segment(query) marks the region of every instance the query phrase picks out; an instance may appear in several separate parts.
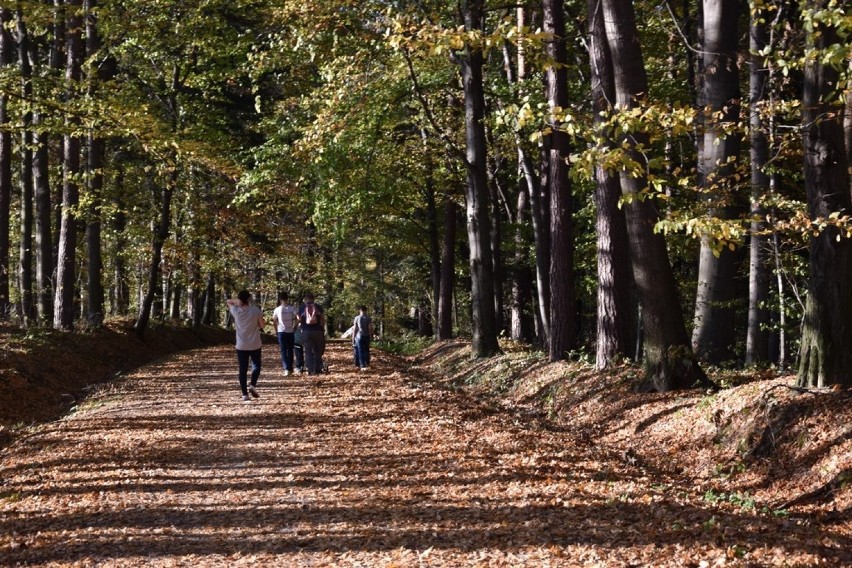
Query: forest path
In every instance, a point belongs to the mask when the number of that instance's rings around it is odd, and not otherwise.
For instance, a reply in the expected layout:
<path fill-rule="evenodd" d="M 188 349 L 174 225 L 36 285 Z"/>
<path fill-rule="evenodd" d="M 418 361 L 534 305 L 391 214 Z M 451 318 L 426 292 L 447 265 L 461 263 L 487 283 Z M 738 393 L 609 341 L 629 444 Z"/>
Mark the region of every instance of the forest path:
<path fill-rule="evenodd" d="M 264 345 L 259 401 L 240 402 L 233 348 L 217 347 L 180 354 L 141 369 L 100 392 L 77 413 L 39 429 L 0 452 L 0 565 L 211 566 L 687 566 L 843 563 L 852 543 L 822 526 L 709 502 L 691 485 L 631 465 L 616 454 L 579 441 L 568 433 L 544 430 L 510 414 L 493 412 L 465 396 L 428 387 L 379 353 L 369 373 L 354 370 L 349 345 L 331 344 L 328 354 L 331 375 L 283 377 L 275 345 Z"/>

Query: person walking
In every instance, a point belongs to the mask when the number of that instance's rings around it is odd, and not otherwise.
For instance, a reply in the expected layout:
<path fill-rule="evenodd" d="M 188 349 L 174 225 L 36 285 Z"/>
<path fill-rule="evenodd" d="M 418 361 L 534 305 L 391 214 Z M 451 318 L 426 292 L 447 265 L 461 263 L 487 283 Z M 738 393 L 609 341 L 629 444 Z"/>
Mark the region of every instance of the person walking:
<path fill-rule="evenodd" d="M 229 312 L 233 318 L 236 329 L 236 348 L 238 363 L 238 375 L 243 401 L 250 401 L 249 394 L 256 398 L 260 398 L 256 388 L 261 369 L 261 331 L 265 325 L 261 310 L 256 306 L 251 304 L 251 294 L 246 290 L 240 290 L 237 299 L 227 298 L 226 302 Z M 252 370 L 250 382 L 247 377 L 249 359 L 252 363 Z"/>
<path fill-rule="evenodd" d="M 273 313 L 273 324 L 275 327 L 279 344 L 282 364 L 284 371 L 284 375 L 288 376 L 294 372 L 295 329 L 298 312 L 296 308 L 289 303 L 287 292 L 279 294 L 279 304 L 275 309 Z"/>
<path fill-rule="evenodd" d="M 372 336 L 372 324 L 371 319 L 367 314 L 367 307 L 363 305 L 359 307 L 359 314 L 354 318 L 353 325 L 353 340 L 356 364 L 362 372 L 368 370 L 370 361 L 370 344 Z"/>
<path fill-rule="evenodd" d="M 325 338 L 324 334 L 325 320 L 324 310 L 321 305 L 315 302 L 314 294 L 306 293 L 304 297 L 304 303 L 299 310 L 298 318 L 302 335 L 302 343 L 308 375 L 319 375 L 323 369 L 322 358 L 325 347 Z"/>

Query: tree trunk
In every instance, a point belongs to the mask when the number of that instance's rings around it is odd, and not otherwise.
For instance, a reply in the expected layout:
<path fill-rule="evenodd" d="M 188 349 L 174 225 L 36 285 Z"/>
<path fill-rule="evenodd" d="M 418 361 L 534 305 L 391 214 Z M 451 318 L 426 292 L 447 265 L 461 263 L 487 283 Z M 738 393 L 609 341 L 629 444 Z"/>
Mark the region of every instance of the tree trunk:
<path fill-rule="evenodd" d="M 424 145 L 424 154 L 426 160 L 425 175 L 425 196 L 428 224 L 430 262 L 431 300 L 430 304 L 431 323 L 436 339 L 438 334 L 438 307 L 440 295 L 441 277 L 440 244 L 440 236 L 438 228 L 438 216 L 434 183 L 432 172 L 433 168 L 426 143 L 428 139 L 427 130 L 421 129 L 421 135 Z"/>
<path fill-rule="evenodd" d="M 193 248 L 190 263 L 190 278 L 191 278 L 188 302 L 189 312 L 189 316 L 192 321 L 192 325 L 193 329 L 199 329 L 201 325 L 202 315 L 202 301 L 203 293 L 201 290 L 201 284 L 202 278 L 200 268 L 200 255 L 197 249 Z"/>
<path fill-rule="evenodd" d="M 441 260 L 441 267 L 440 290 L 438 306 L 438 319 L 437 340 L 445 340 L 453 338 L 453 293 L 455 281 L 455 260 L 457 207 L 451 196 L 444 196 L 444 231 Z"/>
<path fill-rule="evenodd" d="M 489 184 L 489 193 L 491 224 L 491 232 L 489 240 L 491 245 L 491 253 L 493 261 L 494 287 L 493 285 L 495 320 L 495 327 L 499 335 L 504 329 L 504 304 L 503 295 L 504 271 L 501 248 L 502 240 L 502 225 L 500 205 L 500 198 L 499 181 L 497 177 L 500 168 L 495 167 L 492 178 Z"/>
<path fill-rule="evenodd" d="M 852 240 L 840 234 L 836 227 L 829 225 L 816 236 L 810 235 L 809 283 L 799 359 L 798 386 L 821 387 L 836 384 L 852 386 L 852 328 L 848 320 L 852 310 Z M 806 61 L 802 107 L 805 184 L 810 220 L 827 219 L 834 212 L 848 213 L 852 209 L 842 119 L 844 109 L 831 94 L 837 85 L 839 74 L 831 65 L 823 65 L 820 55 L 827 48 L 840 42 L 836 28 L 815 21 L 813 30 L 808 34 L 807 46 L 817 52 Z M 817 0 L 807 3 L 806 9 L 825 9 L 829 0 Z"/>
<path fill-rule="evenodd" d="M 152 243 L 151 259 L 148 271 L 147 290 L 140 305 L 139 314 L 135 326 L 135 330 L 138 337 L 143 338 L 151 317 L 152 309 L 158 289 L 158 285 L 161 274 L 161 266 L 163 247 L 168 237 L 171 223 L 171 210 L 172 198 L 177 180 L 177 171 L 173 170 L 159 194 L 159 219 L 154 232 Z"/>
<path fill-rule="evenodd" d="M 627 202 L 625 210 L 634 276 L 642 307 L 646 379 L 640 389 L 664 392 L 693 386 L 698 381 L 707 384 L 706 377 L 692 354 L 679 303 L 676 283 L 668 257 L 664 237 L 653 230 L 659 215 L 653 199 L 640 199 L 640 191 L 647 186 L 647 179 L 641 174 L 621 173 L 622 194 Z M 608 45 L 612 56 L 617 105 L 619 109 L 636 107 L 639 99 L 648 92 L 644 63 L 637 35 L 633 7 L 630 0 L 603 0 L 604 16 Z M 633 162 L 642 163 L 636 145 L 648 146 L 648 136 L 640 132 L 628 132 L 621 142 Z"/>
<path fill-rule="evenodd" d="M 627 229 L 624 212 L 619 203 L 621 190 L 618 176 L 598 166 L 595 171 L 596 186 L 595 191 L 597 248 L 597 323 L 596 368 L 603 369 L 611 365 L 617 355 L 627 356 L 633 350 L 630 290 L 631 279 Z M 598 132 L 602 144 L 612 139 L 612 132 L 605 130 L 603 112 L 611 113 L 615 94 L 612 63 L 606 37 L 602 11 L 598 0 L 590 0 L 588 4 L 592 94 L 593 105 Z"/>
<path fill-rule="evenodd" d="M 491 224 L 488 213 L 487 156 L 484 122 L 485 114 L 485 103 L 482 71 L 483 67 L 483 53 L 480 47 L 468 45 L 460 58 L 465 103 L 466 167 L 467 172 L 466 195 L 467 227 L 470 250 L 471 294 L 472 308 L 472 349 L 475 357 L 485 357 L 493 355 L 499 351 L 494 304 L 494 276 L 490 242 Z M 462 3 L 465 29 L 470 32 L 481 31 L 483 15 L 483 0 L 469 0 Z"/>
<path fill-rule="evenodd" d="M 547 233 L 550 229 L 543 223 L 541 182 L 537 166 L 526 146 L 525 138 L 520 131 L 515 131 L 515 141 L 517 149 L 519 170 L 525 183 L 519 183 L 519 187 L 529 193 L 526 200 L 529 206 L 535 253 L 536 304 L 538 309 L 535 313 L 535 319 L 541 329 L 540 344 L 547 344 L 549 333 L 549 294 L 550 290 L 549 279 L 549 241 Z M 513 84 L 526 79 L 526 63 L 523 43 L 518 45 L 517 60 L 517 72 L 514 74 L 508 47 L 504 42 L 504 65 L 508 83 Z M 520 33 L 527 25 L 526 9 L 521 6 L 516 9 L 517 28 Z M 513 312 L 513 331 L 516 324 Z M 523 278 L 522 274 L 518 273 L 515 278 Z M 518 287 L 524 287 L 523 282 L 519 282 Z M 516 257 L 516 267 L 520 266 Z M 521 199 L 520 195 L 518 201 L 520 207 Z M 518 215 L 522 214 L 520 209 Z M 519 288 L 518 293 L 522 293 Z"/>
<path fill-rule="evenodd" d="M 739 120 L 740 95 L 737 60 L 739 0 L 704 0 L 703 105 L 706 111 L 704 118 L 704 142 L 699 166 L 702 189 L 711 206 L 708 215 L 725 220 L 734 219 L 738 209 L 734 200 L 736 163 L 739 153 L 739 135 L 725 133 L 725 129 Z M 734 342 L 735 311 L 733 303 L 738 294 L 736 283 L 736 256 L 723 241 L 720 248 L 715 235 L 702 235 L 692 343 L 697 356 L 715 364 L 731 359 Z"/>
<path fill-rule="evenodd" d="M 22 117 L 20 180 L 21 194 L 20 213 L 19 269 L 18 274 L 19 292 L 21 300 L 21 315 L 24 326 L 36 323 L 37 315 L 33 292 L 33 191 L 32 112 L 25 108 Z M 23 9 L 19 0 L 16 13 L 19 61 L 21 76 L 21 93 L 24 101 L 32 100 L 33 91 L 32 82 L 32 66 L 30 60 L 30 39 L 24 19 Z"/>
<path fill-rule="evenodd" d="M 514 240 L 515 248 L 513 262 L 514 266 L 512 284 L 512 305 L 511 338 L 515 340 L 531 341 L 533 332 L 533 327 L 530 312 L 532 293 L 532 272 L 527 263 L 528 241 L 526 227 L 528 220 L 529 199 L 525 181 L 523 177 L 518 181 L 517 206 L 514 220 L 515 230 Z"/>
<path fill-rule="evenodd" d="M 216 298 L 215 275 L 211 271 L 208 275 L 206 288 L 204 296 L 204 306 L 202 322 L 205 325 L 211 326 L 215 324 L 216 318 Z"/>
<path fill-rule="evenodd" d="M 54 263 L 52 221 L 53 206 L 51 200 L 49 169 L 48 133 L 39 130 L 43 122 L 43 114 L 37 110 L 33 114 L 33 162 L 32 166 L 33 176 L 35 215 L 35 251 L 36 267 L 35 290 L 39 319 L 45 324 L 53 321 L 53 281 Z M 38 60 L 34 55 L 33 60 Z"/>
<path fill-rule="evenodd" d="M 100 325 L 104 315 L 103 267 L 101 233 L 101 212 L 105 142 L 95 132 L 90 131 L 88 137 L 88 180 L 89 204 L 87 232 L 88 278 L 88 307 L 87 314 L 90 325 Z M 86 20 L 86 47 L 87 57 L 92 61 L 102 48 L 97 22 L 97 0 L 85 0 Z M 89 95 L 97 94 L 99 83 L 110 79 L 114 71 L 111 57 L 108 61 L 98 62 L 97 69 L 89 78 Z"/>
<path fill-rule="evenodd" d="M 10 133 L 8 112 L 7 108 L 8 96 L 3 93 L 0 97 L 0 321 L 8 318 L 11 310 L 10 287 L 10 240 L 11 218 L 12 174 L 11 169 L 12 149 L 12 138 Z M 7 27 L 12 18 L 12 14 L 8 9 L 0 8 L 0 67 L 7 67 L 13 62 L 13 39 Z"/>
<path fill-rule="evenodd" d="M 766 19 L 768 15 L 766 10 L 757 10 L 751 15 L 750 32 L 750 84 L 749 88 L 751 195 L 751 231 L 749 253 L 749 286 L 748 315 L 745 363 L 752 364 L 767 361 L 769 350 L 769 311 L 766 305 L 769 298 L 770 273 L 768 252 L 769 246 L 765 223 L 766 211 L 761 202 L 762 197 L 769 191 L 770 180 L 764 169 L 769 159 L 769 148 L 766 122 L 763 117 L 764 107 L 769 98 L 767 92 L 769 75 L 767 57 L 758 54 L 768 45 L 769 37 Z"/>
<path fill-rule="evenodd" d="M 49 58 L 49 66 L 52 73 L 57 77 L 61 75 L 66 66 L 67 55 L 66 18 L 66 0 L 53 0 L 53 40 L 50 47 Z M 52 276 L 53 280 L 54 304 L 57 295 L 58 283 L 57 279 L 59 268 L 59 246 L 63 213 L 63 203 L 64 184 L 62 189 L 57 189 L 52 196 L 52 213 L 51 217 L 52 229 L 52 264 L 55 272 Z M 55 160 L 57 164 L 64 164 L 65 148 L 64 150 L 65 136 L 58 136 L 55 148 Z M 54 305 L 53 317 L 55 322 L 57 307 Z"/>
<path fill-rule="evenodd" d="M 124 191 L 125 175 L 124 167 L 119 160 L 114 183 L 117 197 L 112 204 L 114 212 L 110 221 L 113 237 L 111 247 L 111 253 L 113 268 L 112 281 L 110 293 L 110 314 L 115 315 L 127 315 L 129 308 L 130 295 L 129 288 L 129 279 L 124 252 L 127 246 L 126 230 L 127 226 L 127 217 L 124 204 L 121 197 Z"/>
<path fill-rule="evenodd" d="M 546 69 L 546 84 L 548 105 L 552 114 L 548 122 L 551 130 L 549 155 L 550 235 L 550 331 L 548 345 L 549 360 L 553 362 L 566 358 L 568 352 L 576 347 L 578 329 L 574 283 L 574 252 L 571 185 L 569 171 L 570 140 L 567 133 L 561 130 L 561 121 L 554 114 L 569 107 L 565 34 L 564 9 L 562 0 L 543 0 L 544 31 L 552 36 L 545 46 L 547 56 L 553 63 Z"/>
<path fill-rule="evenodd" d="M 80 171 L 80 139 L 72 133 L 77 129 L 78 118 L 68 114 L 66 118 L 66 126 L 69 133 L 64 139 L 62 214 L 60 230 L 55 296 L 54 328 L 70 330 L 74 323 L 74 309 L 77 230 L 77 216 L 75 212 L 79 202 L 78 178 Z M 82 45 L 80 8 L 83 0 L 67 0 L 68 12 L 66 72 L 66 81 L 68 85 L 68 96 L 72 97 L 81 77 Z"/>

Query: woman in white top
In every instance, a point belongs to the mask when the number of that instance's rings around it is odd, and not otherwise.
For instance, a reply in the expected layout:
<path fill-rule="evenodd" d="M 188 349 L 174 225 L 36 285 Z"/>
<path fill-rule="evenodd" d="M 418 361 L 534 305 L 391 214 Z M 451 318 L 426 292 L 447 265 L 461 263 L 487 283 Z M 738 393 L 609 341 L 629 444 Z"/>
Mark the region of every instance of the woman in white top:
<path fill-rule="evenodd" d="M 230 313 L 234 319 L 236 330 L 236 349 L 238 361 L 238 374 L 243 401 L 249 401 L 249 392 L 254 398 L 259 398 L 256 388 L 261 369 L 261 330 L 266 325 L 261 311 L 257 306 L 251 305 L 251 295 L 247 290 L 243 290 L 238 293 L 238 299 L 227 299 L 226 303 Z M 250 383 L 247 378 L 247 374 L 249 359 L 253 365 Z"/>

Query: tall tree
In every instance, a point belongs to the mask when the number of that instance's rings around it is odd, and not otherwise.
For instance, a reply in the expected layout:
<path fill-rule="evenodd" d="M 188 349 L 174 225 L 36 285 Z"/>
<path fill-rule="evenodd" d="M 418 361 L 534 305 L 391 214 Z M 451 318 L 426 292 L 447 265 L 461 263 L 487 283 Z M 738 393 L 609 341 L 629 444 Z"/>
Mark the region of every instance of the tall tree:
<path fill-rule="evenodd" d="M 34 323 L 37 317 L 33 293 L 33 176 L 33 151 L 32 112 L 30 106 L 33 97 L 31 53 L 29 32 L 24 17 L 22 2 L 17 2 L 16 17 L 19 63 L 21 78 L 21 93 L 25 106 L 23 113 L 20 153 L 20 180 L 21 192 L 20 215 L 19 270 L 18 280 L 21 302 L 21 315 L 25 326 Z"/>
<path fill-rule="evenodd" d="M 79 201 L 80 139 L 75 131 L 79 121 L 73 114 L 67 114 L 66 119 L 66 134 L 64 138 L 62 209 L 55 294 L 54 327 L 60 329 L 71 329 L 74 324 L 74 304 L 76 277 L 77 215 L 76 211 Z M 66 74 L 67 96 L 69 100 L 75 98 L 79 92 L 83 52 L 82 45 L 82 0 L 66 0 L 67 15 Z"/>
<path fill-rule="evenodd" d="M 643 167 L 621 171 L 620 177 L 622 193 L 626 202 L 625 210 L 634 278 L 642 308 L 645 354 L 644 363 L 646 378 L 642 388 L 662 392 L 693 386 L 697 381 L 706 382 L 706 377 L 693 356 L 679 304 L 677 286 L 668 256 L 663 234 L 653 232 L 659 216 L 653 197 L 643 197 L 643 191 L 648 186 Z M 617 109 L 630 109 L 636 107 L 648 92 L 647 76 L 636 27 L 635 15 L 631 0 L 602 0 L 606 33 L 613 64 Z M 637 148 L 648 146 L 648 135 L 638 130 L 627 131 L 620 145 L 635 164 L 642 164 L 642 159 Z"/>
<path fill-rule="evenodd" d="M 749 364 L 767 361 L 769 349 L 769 311 L 765 305 L 769 298 L 770 273 L 769 268 L 769 242 L 766 233 L 766 210 L 761 201 L 769 190 L 770 180 L 765 168 L 769 160 L 768 124 L 766 118 L 766 105 L 768 101 L 769 75 L 768 60 L 763 50 L 768 46 L 769 36 L 767 19 L 770 13 L 761 7 L 755 6 L 751 11 L 749 33 L 750 38 L 749 77 L 749 122 L 751 186 L 751 220 L 749 250 L 749 291 L 745 362 Z"/>
<path fill-rule="evenodd" d="M 490 240 L 489 193 L 487 182 L 487 153 L 484 121 L 485 117 L 485 102 L 483 80 L 483 47 L 481 38 L 478 42 L 468 42 L 459 58 L 464 93 L 466 145 L 466 167 L 467 179 L 465 196 L 467 216 L 467 227 L 470 255 L 472 317 L 472 346 L 475 357 L 486 357 L 499 352 L 494 304 L 494 279 Z M 461 13 L 465 30 L 481 36 L 483 29 L 483 0 L 467 0 L 462 2 Z"/>
<path fill-rule="evenodd" d="M 577 335 L 577 319 L 574 286 L 574 244 L 573 239 L 571 182 L 569 176 L 570 138 L 563 129 L 560 115 L 568 109 L 569 103 L 567 77 L 567 63 L 564 4 L 562 0 L 543 0 L 544 30 L 550 37 L 546 42 L 546 53 L 549 61 L 546 72 L 547 99 L 551 115 L 549 120 L 550 138 L 548 161 L 549 169 L 550 221 L 550 332 L 548 343 L 549 361 L 563 360 L 569 351 L 575 347 Z"/>
<path fill-rule="evenodd" d="M 549 334 L 550 308 L 549 261 L 549 227 L 545 226 L 542 210 L 542 197 L 541 184 L 537 166 L 522 134 L 522 130 L 519 126 L 514 131 L 519 177 L 519 190 L 528 193 L 524 196 L 518 195 L 515 223 L 516 227 L 515 243 L 516 249 L 515 265 L 516 269 L 515 280 L 513 284 L 513 310 L 512 337 L 516 339 L 527 334 L 520 309 L 526 303 L 527 289 L 532 293 L 531 279 L 528 270 L 523 265 L 526 255 L 524 243 L 525 237 L 526 215 L 529 215 L 535 252 L 534 256 L 537 303 L 537 318 L 541 323 L 542 336 L 539 341 L 546 345 Z M 517 67 L 513 66 L 508 41 L 503 42 L 504 68 L 508 84 L 518 87 L 517 97 L 524 97 L 523 83 L 527 77 L 527 64 L 524 44 L 520 41 L 517 46 Z M 527 25 L 527 8 L 519 5 L 516 9 L 516 31 L 522 35 Z"/>
<path fill-rule="evenodd" d="M 11 135 L 8 125 L 9 121 L 8 110 L 8 96 L 4 93 L 0 93 L 0 319 L 8 318 L 10 310 L 10 234 L 12 183 L 11 162 L 13 149 Z M 12 13 L 7 8 L 0 8 L 0 67 L 7 67 L 12 63 L 14 51 L 13 39 L 8 30 L 8 25 L 12 20 Z"/>
<path fill-rule="evenodd" d="M 89 207 L 86 232 L 87 248 L 87 282 L 88 296 L 87 315 L 90 325 L 100 325 L 104 315 L 104 300 L 101 217 L 105 142 L 96 132 L 89 130 L 87 143 L 87 186 Z M 89 65 L 88 87 L 89 97 L 97 97 L 99 83 L 110 79 L 114 71 L 113 58 L 103 59 L 100 53 L 101 41 L 97 18 L 97 0 L 85 0 L 84 4 L 86 17 L 86 54 Z"/>
<path fill-rule="evenodd" d="M 53 253 L 51 188 L 50 190 L 48 135 L 41 127 L 44 121 L 44 112 L 37 107 L 33 112 L 33 158 L 32 162 L 34 194 L 35 220 L 35 252 L 36 268 L 35 287 L 36 301 L 39 318 L 42 323 L 50 323 L 53 318 L 53 274 L 54 270 Z M 33 56 L 34 62 L 38 58 Z"/>
<path fill-rule="evenodd" d="M 832 18 L 825 17 L 832 3 L 828 0 L 813 0 L 805 4 L 803 12 L 807 22 L 807 53 L 802 101 L 802 120 L 805 186 L 810 219 L 817 225 L 839 215 L 852 212 L 852 199 L 849 192 L 849 176 L 842 121 L 844 109 L 837 96 L 840 60 L 826 61 L 830 52 L 837 53 L 836 47 L 843 44 Z M 840 233 L 837 227 L 829 223 L 815 236 L 810 230 L 808 291 L 799 356 L 798 385 L 808 387 L 822 387 L 835 384 L 852 385 L 852 327 L 848 322 L 852 309 L 852 239 Z"/>
<path fill-rule="evenodd" d="M 453 294 L 455 283 L 455 261 L 457 205 L 449 194 L 444 196 L 444 231 L 441 258 L 441 267 L 440 290 L 438 306 L 437 340 L 443 340 L 451 339 L 453 335 Z"/>
<path fill-rule="evenodd" d="M 703 56 L 703 74 L 704 140 L 700 157 L 699 170 L 702 191 L 712 204 L 710 215 L 725 221 L 733 218 L 738 209 L 735 202 L 736 172 L 740 144 L 738 134 L 729 130 L 739 122 L 740 92 L 737 60 L 739 8 L 739 0 L 703 0 L 704 33 Z M 736 263 L 738 257 L 723 242 L 721 247 L 715 243 L 713 235 L 705 234 L 701 239 L 698 280 L 695 307 L 695 318 L 692 341 L 696 355 L 715 364 L 731 359 L 734 342 L 735 311 L 732 303 L 737 293 Z"/>
<path fill-rule="evenodd" d="M 595 167 L 595 188 L 597 255 L 597 336 L 595 365 L 599 370 L 610 366 L 616 356 L 630 354 L 631 340 L 630 286 L 631 282 L 628 240 L 624 211 L 620 205 L 621 186 L 617 175 L 599 164 Z M 605 116 L 611 115 L 615 92 L 613 77 L 613 66 L 608 45 L 600 0 L 588 0 L 588 18 L 589 48 L 591 68 L 592 100 L 598 135 L 606 146 L 613 133 L 606 126 Z"/>

